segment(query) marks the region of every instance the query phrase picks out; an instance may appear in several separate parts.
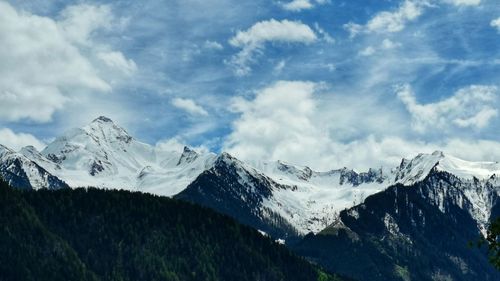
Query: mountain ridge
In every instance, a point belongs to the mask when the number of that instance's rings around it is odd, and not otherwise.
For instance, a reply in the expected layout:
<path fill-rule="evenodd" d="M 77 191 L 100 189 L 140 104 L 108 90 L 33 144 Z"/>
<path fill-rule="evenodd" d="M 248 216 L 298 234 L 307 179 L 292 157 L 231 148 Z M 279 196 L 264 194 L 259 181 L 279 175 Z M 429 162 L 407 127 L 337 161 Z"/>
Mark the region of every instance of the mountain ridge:
<path fill-rule="evenodd" d="M 223 177 L 218 169 L 213 168 L 224 163 L 235 166 L 237 172 L 231 178 L 238 188 L 232 198 L 234 207 L 238 204 L 249 208 L 245 213 L 260 213 L 259 222 L 270 220 L 265 215 L 280 219 L 287 230 L 281 233 L 288 237 L 293 233 L 302 236 L 310 232 L 317 233 L 336 221 L 339 213 L 343 210 L 361 203 L 369 196 L 382 191 L 394 184 L 412 185 L 423 180 L 434 169 L 450 172 L 465 181 L 480 180 L 484 181 L 491 177 L 500 173 L 500 165 L 496 162 L 472 162 L 461 160 L 438 151 L 431 154 L 420 154 L 409 160 L 403 158 L 399 166 L 390 169 L 384 168 L 370 169 L 366 172 L 359 172 L 345 167 L 322 172 L 315 171 L 306 166 L 299 166 L 280 161 L 241 161 L 226 152 L 217 155 L 210 152 L 198 152 L 186 146 L 181 150 L 154 147 L 136 140 L 124 129 L 105 116 L 100 116 L 82 128 L 69 131 L 48 145 L 40 153 L 34 147 L 25 147 L 18 153 L 3 149 L 31 166 L 38 166 L 48 174 L 72 187 L 86 186 L 137 191 L 166 196 L 180 196 L 186 200 L 201 201 L 215 209 L 220 202 L 215 196 L 211 202 L 200 197 L 204 191 L 197 184 L 196 180 L 203 176 L 206 183 L 207 171 L 213 170 L 210 174 L 214 183 L 220 181 L 214 177 Z M 475 218 L 484 231 L 487 224 L 486 215 L 491 204 L 484 201 L 479 193 L 470 192 L 469 199 L 476 197 Z M 26 173 L 21 166 L 16 171 L 20 174 L 16 180 L 21 184 L 29 185 L 31 173 Z M 248 196 L 256 197 L 251 208 L 245 200 Z M 8 170 L 4 159 L 3 173 L 7 174 Z M 253 190 L 257 186 L 267 186 L 261 190 Z M 236 210 L 224 210 L 229 213 Z M 193 198 L 186 196 L 188 192 Z M 492 185 L 499 185 L 496 181 Z"/>

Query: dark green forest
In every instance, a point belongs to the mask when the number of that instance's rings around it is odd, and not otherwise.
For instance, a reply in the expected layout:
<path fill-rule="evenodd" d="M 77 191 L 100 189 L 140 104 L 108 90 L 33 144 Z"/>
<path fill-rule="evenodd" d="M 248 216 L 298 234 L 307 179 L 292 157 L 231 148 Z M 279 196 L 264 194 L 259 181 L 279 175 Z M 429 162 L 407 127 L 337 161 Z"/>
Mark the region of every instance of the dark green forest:
<path fill-rule="evenodd" d="M 285 247 L 277 244 L 250 228 L 237 223 L 233 219 L 197 205 L 167 198 L 123 191 L 107 191 L 94 189 L 22 191 L 13 189 L 0 181 L 0 280 L 223 280 L 341 280 L 321 271 L 306 261 L 294 255 Z"/>

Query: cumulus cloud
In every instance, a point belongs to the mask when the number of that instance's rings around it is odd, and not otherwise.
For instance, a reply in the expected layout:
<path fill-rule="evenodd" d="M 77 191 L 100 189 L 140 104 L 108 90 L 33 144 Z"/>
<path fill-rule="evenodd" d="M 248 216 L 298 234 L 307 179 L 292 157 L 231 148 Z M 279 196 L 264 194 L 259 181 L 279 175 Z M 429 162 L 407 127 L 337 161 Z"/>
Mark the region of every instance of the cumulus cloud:
<path fill-rule="evenodd" d="M 109 7 L 84 5 L 70 6 L 61 13 L 57 21 L 47 17 L 43 17 L 24 12 L 18 12 L 8 3 L 0 2 L 0 39 L 3 49 L 0 55 L 0 118 L 10 121 L 17 121 L 21 119 L 30 119 L 36 122 L 46 122 L 50 121 L 54 112 L 63 108 L 76 92 L 111 92 L 111 85 L 99 74 L 100 70 L 95 56 L 97 43 L 92 41 L 93 34 L 102 29 L 109 28 L 111 19 Z M 129 68 L 132 63 L 115 52 L 105 60 L 114 66 L 125 63 Z M 104 50 L 106 46 L 99 44 L 99 49 Z"/>
<path fill-rule="evenodd" d="M 448 98 L 434 103 L 422 104 L 418 102 L 414 93 L 409 85 L 404 85 L 398 88 L 397 93 L 398 98 L 403 102 L 412 117 L 412 125 L 415 130 L 422 133 L 431 128 L 437 128 L 446 129 L 453 125 L 464 128 L 471 128 L 480 129 L 486 127 L 494 117 L 498 116 L 498 101 L 497 88 L 493 86 L 486 86 L 474 85 L 459 90 L 452 96 Z"/>
<path fill-rule="evenodd" d="M 301 165 L 307 165 L 318 170 L 328 170 L 345 166 L 361 170 L 365 170 L 371 167 L 393 167 L 399 163 L 402 157 L 412 157 L 419 153 L 431 153 L 437 149 L 467 160 L 494 160 L 500 158 L 500 143 L 486 140 L 470 140 L 451 138 L 445 138 L 436 142 L 430 142 L 413 138 L 409 139 L 403 135 L 389 130 L 385 133 L 375 132 L 353 138 L 343 139 L 343 135 L 354 127 L 361 126 L 360 114 L 379 115 L 388 114 L 386 108 L 375 112 L 369 112 L 361 104 L 358 112 L 350 112 L 351 117 L 345 115 L 341 105 L 322 105 L 325 101 L 318 97 L 324 90 L 324 85 L 306 81 L 278 81 L 256 92 L 252 99 L 235 98 L 232 102 L 232 110 L 240 115 L 233 123 L 233 130 L 226 140 L 223 149 L 244 160 L 281 160 Z M 489 96 L 488 89 L 481 86 L 473 86 L 462 90 L 456 95 L 462 105 L 467 100 Z M 392 117 L 387 120 L 381 119 L 376 123 L 390 124 Z M 459 120 L 453 115 L 446 118 Z M 447 101 L 449 107 L 455 102 Z M 478 122 L 470 121 L 476 127 Z M 339 111 L 332 115 L 330 111 Z M 458 114 L 463 117 L 468 114 Z M 443 111 L 450 115 L 449 111 Z"/>
<path fill-rule="evenodd" d="M 97 6 L 86 4 L 69 6 L 62 11 L 60 17 L 61 18 L 58 22 L 58 25 L 65 34 L 66 39 L 73 42 L 84 45 L 91 45 L 92 43 L 91 36 L 93 32 L 99 29 L 110 29 L 114 18 L 109 6 L 105 5 Z"/>
<path fill-rule="evenodd" d="M 279 81 L 274 84 L 259 91 L 253 100 L 235 99 L 233 103 L 233 110 L 242 115 L 233 124 L 233 131 L 228 138 L 225 147 L 230 152 L 244 159 L 283 159 L 294 161 L 298 163 L 313 154 L 317 155 L 322 151 L 313 151 L 324 146 L 328 139 L 315 125 L 312 120 L 316 108 L 316 104 L 312 96 L 317 86 L 314 82 L 294 81 Z"/>
<path fill-rule="evenodd" d="M 262 21 L 255 24 L 247 30 L 243 31 L 238 31 L 236 35 L 229 40 L 229 43 L 233 46 L 241 49 L 241 51 L 232 57 L 229 63 L 234 69 L 236 74 L 240 76 L 247 75 L 252 69 L 247 65 L 253 61 L 253 57 L 257 51 L 262 51 L 266 43 L 270 42 L 283 43 L 299 43 L 308 44 L 314 42 L 317 38 L 317 37 L 313 30 L 308 26 L 299 21 L 292 21 L 286 20 L 278 21 L 274 19 Z"/>
<path fill-rule="evenodd" d="M 357 24 L 352 22 L 345 24 L 344 27 L 350 34 L 351 38 L 362 32 L 369 33 L 391 33 L 398 32 L 404 29 L 407 23 L 416 20 L 423 12 L 426 2 L 406 0 L 394 11 L 383 11 L 378 13 L 373 17 L 364 25 Z"/>
<path fill-rule="evenodd" d="M 499 33 L 500 31 L 500 16 L 499 18 L 492 20 L 490 24 L 492 26 L 490 27 L 496 28 Z"/>
<path fill-rule="evenodd" d="M 172 101 L 172 105 L 173 105 L 178 108 L 183 110 L 192 115 L 196 115 L 207 116 L 208 112 L 202 107 L 197 104 L 191 99 L 178 98 L 174 98 Z"/>
<path fill-rule="evenodd" d="M 320 109 L 318 100 L 314 96 L 324 87 L 320 84 L 306 81 L 279 81 L 267 87 L 258 91 L 253 99 L 249 100 L 240 98 L 235 98 L 232 103 L 232 109 L 241 116 L 233 123 L 233 130 L 225 142 L 224 149 L 230 153 L 244 160 L 282 160 L 292 163 L 309 166 L 319 170 L 325 170 L 347 166 L 360 169 L 381 165 L 394 165 L 401 160 L 401 155 L 407 155 L 419 150 L 411 148 L 421 148 L 421 145 L 407 146 L 405 141 L 398 138 L 387 138 L 380 140 L 370 136 L 353 141 L 345 142 L 338 141 L 329 134 L 329 123 L 337 123 L 343 120 L 329 120 Z M 343 124 L 348 127 L 354 124 Z"/>
<path fill-rule="evenodd" d="M 34 136 L 30 134 L 22 133 L 14 133 L 11 129 L 7 128 L 2 128 L 0 131 L 0 144 L 4 145 L 13 150 L 18 151 L 23 147 L 30 145 L 33 146 L 39 150 L 43 149 L 45 146 L 45 144 Z"/>

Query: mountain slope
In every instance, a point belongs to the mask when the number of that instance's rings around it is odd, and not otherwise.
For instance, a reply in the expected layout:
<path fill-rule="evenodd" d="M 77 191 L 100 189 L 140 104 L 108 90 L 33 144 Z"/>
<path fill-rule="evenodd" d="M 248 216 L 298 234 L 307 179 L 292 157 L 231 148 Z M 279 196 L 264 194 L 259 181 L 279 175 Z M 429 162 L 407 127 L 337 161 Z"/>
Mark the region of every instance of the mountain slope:
<path fill-rule="evenodd" d="M 400 165 L 392 169 L 381 168 L 360 172 L 345 168 L 322 172 L 278 161 L 254 161 L 242 162 L 228 155 L 233 163 L 222 168 L 224 153 L 218 156 L 212 153 L 197 152 L 185 146 L 183 150 L 161 147 L 154 147 L 136 140 L 109 118 L 101 116 L 82 128 L 68 132 L 51 143 L 40 153 L 32 147 L 27 147 L 16 153 L 5 148 L 7 157 L 0 158 L 0 173 L 16 187 L 49 188 L 62 188 L 64 179 L 71 187 L 94 186 L 101 188 L 139 191 L 166 196 L 178 196 L 183 199 L 203 204 L 228 214 L 253 227 L 268 232 L 279 240 L 294 236 L 303 236 L 310 232 L 317 233 L 335 221 L 342 210 L 362 203 L 366 197 L 384 190 L 389 186 L 396 184 L 411 185 L 421 181 L 435 168 L 456 175 L 460 180 L 468 181 L 476 178 L 482 180 L 494 174 L 500 174 L 500 163 L 467 162 L 442 153 L 420 154 L 411 160 L 403 159 Z M 488 197 L 488 191 L 469 189 L 466 195 L 473 205 L 474 217 L 484 233 L 492 207 Z M 254 193 L 256 186 L 261 188 Z M 225 173 L 236 169 L 237 172 Z"/>
<path fill-rule="evenodd" d="M 68 182 L 70 186 L 75 187 L 92 186 L 104 188 L 135 190 L 161 195 L 171 196 L 176 194 L 182 190 L 202 172 L 212 164 L 216 156 L 211 153 L 198 153 L 186 147 L 183 151 L 154 147 L 136 140 L 124 129 L 107 117 L 101 116 L 82 128 L 74 129 L 66 133 L 51 143 L 41 152 L 42 158 L 32 159 L 58 177 Z M 62 169 L 53 169 L 54 164 L 58 165 Z"/>
<path fill-rule="evenodd" d="M 217 159 L 212 168 L 204 172 L 182 192 L 175 196 L 175 198 L 189 201 L 206 206 L 233 217 L 242 223 L 264 232 L 276 238 L 282 238 L 295 237 L 299 235 L 298 231 L 282 217 L 271 209 L 265 208 L 262 204 L 264 200 L 270 198 L 277 189 L 290 187 L 280 185 L 226 153 L 222 153 Z"/>
<path fill-rule="evenodd" d="M 293 255 L 284 247 L 276 244 L 253 229 L 238 224 L 231 219 L 204 208 L 170 199 L 137 193 L 91 189 L 62 190 L 56 191 L 45 190 L 26 192 L 19 192 L 2 184 L 0 192 L 0 207 L 13 212 L 2 212 L 0 216 L 3 226 L 0 239 L 1 250 L 8 253 L 0 256 L 0 268 L 11 266 L 12 270 L 0 270 L 0 280 L 341 280 L 320 271 L 307 262 Z M 52 252 L 37 241 L 51 238 L 61 245 Z M 23 263 L 39 258 L 39 263 Z M 28 270 L 33 273 L 40 272 L 40 275 L 24 274 Z M 43 250 L 44 256 L 36 255 Z M 21 248 L 30 250 L 17 251 Z M 51 262 L 60 261 L 59 265 Z M 51 273 L 43 275 L 46 270 Z M 12 269 L 25 268 L 18 271 Z"/>
<path fill-rule="evenodd" d="M 86 280 L 93 281 L 98 279 L 91 271 L 87 269 L 74 250 L 62 239 L 48 230 L 46 226 L 41 222 L 33 208 L 23 199 L 21 194 L 11 189 L 7 184 L 0 180 L 0 222 L 1 226 L 0 231 L 0 280 L 38 280 L 43 277 L 47 280 Z"/>
<path fill-rule="evenodd" d="M 466 180 L 442 171 L 436 165 L 423 180 L 408 186 L 400 184 L 391 187 L 380 193 L 368 197 L 362 204 L 341 212 L 338 221 L 316 235 L 309 235 L 296 246 L 295 250 L 302 255 L 306 256 L 329 269 L 360 280 L 499 280 L 500 274 L 489 263 L 485 253 L 477 249 L 468 247 L 468 243 L 479 239 L 482 229 L 475 216 L 475 204 L 467 193 L 473 190 L 488 190 L 488 199 L 491 204 L 491 210 L 499 207 L 498 191 L 500 187 L 494 176 L 488 179 L 480 180 L 476 179 Z"/>
<path fill-rule="evenodd" d="M 0 176 L 11 185 L 20 189 L 37 189 L 46 188 L 55 189 L 68 188 L 69 186 L 63 181 L 49 172 L 34 161 L 27 158 L 22 152 L 26 153 L 26 151 L 22 151 L 21 153 L 17 153 L 1 145 L 0 146 Z"/>

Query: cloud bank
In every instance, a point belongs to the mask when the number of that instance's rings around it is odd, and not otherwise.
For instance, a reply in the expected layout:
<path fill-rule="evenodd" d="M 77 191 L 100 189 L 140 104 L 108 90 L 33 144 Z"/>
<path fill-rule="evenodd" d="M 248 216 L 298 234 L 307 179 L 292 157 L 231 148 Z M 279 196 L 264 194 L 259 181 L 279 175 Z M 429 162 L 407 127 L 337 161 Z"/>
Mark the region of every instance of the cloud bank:
<path fill-rule="evenodd" d="M 51 121 L 54 113 L 64 108 L 65 104 L 71 100 L 72 96 L 89 92 L 106 93 L 112 90 L 111 85 L 100 72 L 108 70 L 102 68 L 96 61 L 100 58 L 107 66 L 118 69 L 128 74 L 134 71 L 136 67 L 134 62 L 126 59 L 122 53 L 112 50 L 108 46 L 92 41 L 93 34 L 102 29 L 111 28 L 113 18 L 109 6 L 93 6 L 82 4 L 65 8 L 60 14 L 57 21 L 47 17 L 43 17 L 24 12 L 17 11 L 8 3 L 0 2 L 0 39 L 3 49 L 0 55 L 0 118 L 10 121 L 16 121 L 27 119 L 41 123 Z"/>

